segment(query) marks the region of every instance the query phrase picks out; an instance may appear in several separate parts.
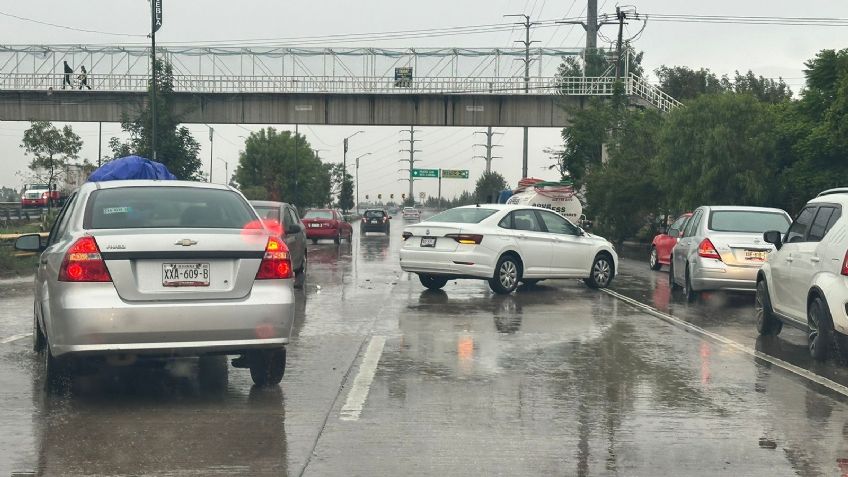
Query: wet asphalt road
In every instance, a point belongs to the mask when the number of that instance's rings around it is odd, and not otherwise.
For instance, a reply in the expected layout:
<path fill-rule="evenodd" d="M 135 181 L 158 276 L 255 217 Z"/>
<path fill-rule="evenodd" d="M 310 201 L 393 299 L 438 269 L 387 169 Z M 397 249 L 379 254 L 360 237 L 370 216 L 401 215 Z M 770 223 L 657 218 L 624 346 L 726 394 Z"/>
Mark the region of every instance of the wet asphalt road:
<path fill-rule="evenodd" d="M 0 281 L 0 477 L 16 471 L 47 475 L 712 475 L 841 475 L 840 462 L 848 458 L 848 396 L 726 344 L 667 322 L 576 281 L 550 281 L 505 297 L 492 295 L 483 282 L 450 282 L 443 292 L 428 292 L 398 268 L 399 226 L 392 237 L 370 235 L 339 246 L 324 242 L 309 248 L 310 266 L 306 290 L 302 292 L 283 385 L 272 389 L 252 389 L 249 372 L 212 361 L 200 379 L 197 360 L 183 360 L 162 368 L 104 368 L 94 375 L 76 379 L 71 394 L 55 396 L 43 392 L 42 367 L 27 338 L 12 339 L 31 330 L 31 286 L 29 280 Z M 712 294 L 695 304 L 686 304 L 678 293 L 670 293 L 666 272 L 649 272 L 645 260 L 623 259 L 614 290 L 747 347 L 754 348 L 840 384 L 848 384 L 848 372 L 833 361 L 816 366 L 807 359 L 804 334 L 787 328 L 776 341 L 758 343 L 752 322 L 752 296 Z"/>

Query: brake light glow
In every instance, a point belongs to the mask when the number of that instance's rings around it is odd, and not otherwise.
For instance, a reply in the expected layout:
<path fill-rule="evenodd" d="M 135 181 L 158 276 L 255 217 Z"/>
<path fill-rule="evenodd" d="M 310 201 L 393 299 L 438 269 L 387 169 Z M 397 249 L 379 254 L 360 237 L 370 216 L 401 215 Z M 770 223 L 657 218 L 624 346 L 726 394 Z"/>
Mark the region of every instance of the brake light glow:
<path fill-rule="evenodd" d="M 841 274 L 847 276 L 848 276 L 848 251 L 846 251 L 841 270 Z"/>
<path fill-rule="evenodd" d="M 77 240 L 66 253 L 59 271 L 59 281 L 76 282 L 111 282 L 112 280 L 105 263 L 101 256 L 99 248 L 94 237 L 90 236 L 84 236 Z"/>
<path fill-rule="evenodd" d="M 703 258 L 708 258 L 721 260 L 720 256 L 713 244 L 707 237 L 700 242 L 698 249 L 698 255 Z"/>
<path fill-rule="evenodd" d="M 461 244 L 480 244 L 483 239 L 483 235 L 475 234 L 449 234 L 445 236 L 448 238 L 453 238 L 457 242 Z"/>
<path fill-rule="evenodd" d="M 286 279 L 292 277 L 292 268 L 287 246 L 278 237 L 272 236 L 268 240 L 263 258 L 255 279 Z"/>

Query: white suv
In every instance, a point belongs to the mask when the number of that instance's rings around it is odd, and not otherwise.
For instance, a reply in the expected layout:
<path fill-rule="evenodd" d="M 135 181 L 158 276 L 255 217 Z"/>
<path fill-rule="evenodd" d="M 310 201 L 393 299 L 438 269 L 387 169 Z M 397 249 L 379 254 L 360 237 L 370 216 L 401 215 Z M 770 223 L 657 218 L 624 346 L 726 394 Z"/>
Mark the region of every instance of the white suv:
<path fill-rule="evenodd" d="M 838 353 L 848 357 L 848 219 L 842 215 L 842 210 L 848 206 L 848 188 L 825 190 L 806 205 L 797 216 L 785 236 L 779 230 L 764 233 L 764 240 L 775 245 L 777 251 L 770 254 L 757 277 L 756 304 L 757 329 L 761 335 L 778 335 L 784 323 L 808 332 L 810 355 L 817 360 L 825 360 L 832 345 Z"/>

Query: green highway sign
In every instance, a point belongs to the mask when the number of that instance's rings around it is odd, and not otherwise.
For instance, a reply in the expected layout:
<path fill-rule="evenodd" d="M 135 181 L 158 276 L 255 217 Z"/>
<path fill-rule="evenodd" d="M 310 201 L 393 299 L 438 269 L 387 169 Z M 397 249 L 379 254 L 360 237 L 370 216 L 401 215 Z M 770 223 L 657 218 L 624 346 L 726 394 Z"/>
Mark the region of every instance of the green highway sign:
<path fill-rule="evenodd" d="M 439 169 L 420 169 L 416 168 L 412 170 L 412 178 L 439 178 Z"/>
<path fill-rule="evenodd" d="M 442 169 L 441 174 L 441 178 L 448 178 L 469 179 L 469 170 L 452 170 Z"/>

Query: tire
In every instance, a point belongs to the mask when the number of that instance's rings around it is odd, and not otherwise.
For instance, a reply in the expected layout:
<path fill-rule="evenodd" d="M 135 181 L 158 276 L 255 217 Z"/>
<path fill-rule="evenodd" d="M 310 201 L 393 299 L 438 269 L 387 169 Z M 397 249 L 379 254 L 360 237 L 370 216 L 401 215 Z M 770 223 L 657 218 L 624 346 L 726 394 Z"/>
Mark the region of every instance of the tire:
<path fill-rule="evenodd" d="M 307 255 L 308 254 L 304 253 L 303 261 L 300 270 L 295 272 L 294 288 L 299 289 L 303 289 L 306 281 L 307 261 Z"/>
<path fill-rule="evenodd" d="M 54 357 L 46 341 L 45 346 L 42 353 L 44 368 L 45 383 L 47 390 L 55 392 L 64 391 L 70 387 L 72 374 L 71 358 L 58 358 Z"/>
<path fill-rule="evenodd" d="M 46 344 L 46 340 L 39 326 L 37 317 L 34 312 L 33 320 L 32 343 L 34 352 L 39 353 L 43 352 L 45 348 Z"/>
<path fill-rule="evenodd" d="M 248 354 L 249 366 L 251 377 L 255 385 L 262 387 L 278 385 L 281 381 L 285 373 L 286 355 L 286 348 L 274 349 L 253 351 Z"/>
<path fill-rule="evenodd" d="M 777 336 L 781 331 L 784 323 L 776 317 L 773 311 L 768 290 L 765 279 L 758 281 L 756 290 L 755 301 L 755 308 L 756 324 L 757 330 L 760 336 Z"/>
<path fill-rule="evenodd" d="M 424 274 L 418 274 L 419 280 L 423 286 L 431 290 L 440 290 L 447 284 L 448 280 L 447 278 L 435 276 Z"/>
<path fill-rule="evenodd" d="M 650 252 L 649 258 L 650 270 L 658 270 L 663 266 L 659 261 L 658 257 L 658 253 L 656 247 L 652 246 Z"/>
<path fill-rule="evenodd" d="M 390 234 L 390 227 L 386 227 L 385 234 L 387 236 L 391 235 Z"/>
<path fill-rule="evenodd" d="M 517 258 L 513 255 L 503 255 L 498 261 L 492 278 L 488 280 L 491 290 L 497 294 L 510 294 L 516 289 L 520 280 L 521 266 Z"/>
<path fill-rule="evenodd" d="M 312 239 L 311 240 L 313 245 L 317 245 L 318 243 L 318 239 L 314 238 Z"/>
<path fill-rule="evenodd" d="M 341 232 L 342 231 L 339 231 L 337 236 L 332 240 L 335 242 L 333 243 L 337 245 L 341 243 L 341 237 L 342 239 Z"/>
<path fill-rule="evenodd" d="M 595 289 L 606 288 L 611 284 L 614 275 L 614 265 L 610 256 L 604 253 L 600 253 L 595 258 L 590 269 L 590 276 L 583 281 L 590 287 Z"/>
<path fill-rule="evenodd" d="M 671 290 L 676 290 L 680 288 L 680 285 L 677 284 L 675 280 L 674 262 L 673 257 L 670 258 L 669 271 L 669 281 Z"/>
<path fill-rule="evenodd" d="M 831 315 L 824 301 L 819 297 L 815 297 L 809 305 L 807 313 L 808 317 L 809 341 L 809 349 L 811 358 L 817 361 L 822 361 L 826 360 L 829 354 L 829 349 L 833 341 L 834 332 Z"/>
<path fill-rule="evenodd" d="M 683 292 L 687 302 L 692 303 L 696 301 L 699 297 L 700 293 L 692 289 L 691 279 L 688 264 L 685 271 L 685 274 Z"/>

